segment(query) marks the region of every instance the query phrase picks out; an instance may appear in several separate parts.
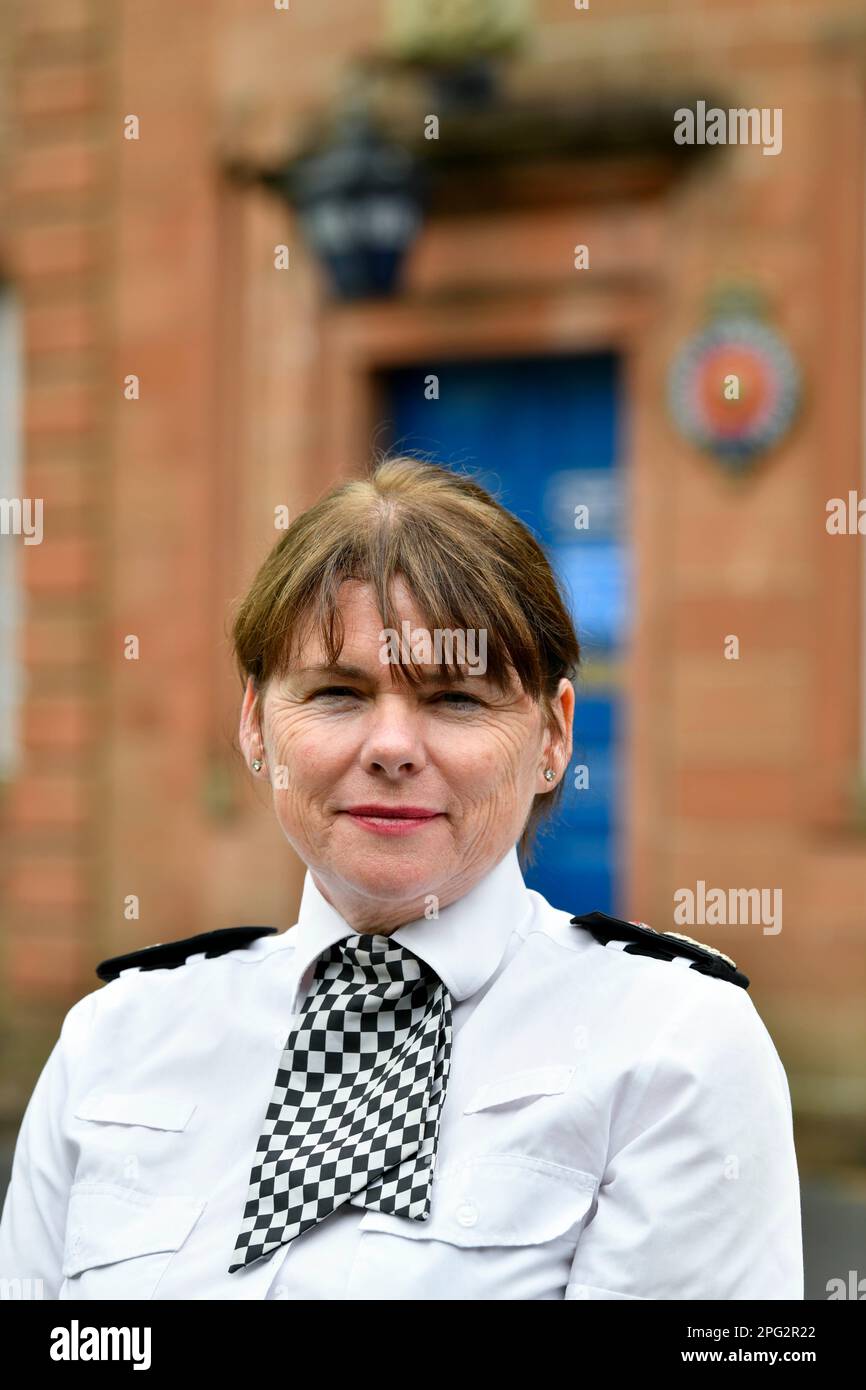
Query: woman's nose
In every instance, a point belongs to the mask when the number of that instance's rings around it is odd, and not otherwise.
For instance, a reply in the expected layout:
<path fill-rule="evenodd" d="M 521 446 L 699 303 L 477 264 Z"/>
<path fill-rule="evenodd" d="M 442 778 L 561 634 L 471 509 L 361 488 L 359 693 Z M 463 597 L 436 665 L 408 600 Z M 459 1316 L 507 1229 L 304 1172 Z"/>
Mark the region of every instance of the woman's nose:
<path fill-rule="evenodd" d="M 407 766 L 412 767 L 421 766 L 424 757 L 419 716 L 413 706 L 401 695 L 390 694 L 379 697 L 374 701 L 365 732 L 362 759 L 367 767 L 377 766 L 392 774 Z"/>

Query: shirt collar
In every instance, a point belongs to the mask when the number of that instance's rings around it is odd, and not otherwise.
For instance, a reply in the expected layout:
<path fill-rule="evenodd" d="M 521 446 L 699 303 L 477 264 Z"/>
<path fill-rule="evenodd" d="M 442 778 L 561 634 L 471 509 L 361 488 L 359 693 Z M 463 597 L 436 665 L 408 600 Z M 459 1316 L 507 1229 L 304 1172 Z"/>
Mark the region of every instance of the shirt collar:
<path fill-rule="evenodd" d="M 391 936 L 433 967 L 455 1000 L 467 999 L 487 983 L 501 960 L 512 932 L 527 919 L 533 905 L 520 868 L 516 845 L 463 896 L 441 909 L 437 918 L 420 917 L 396 929 Z M 331 945 L 355 931 L 320 893 L 308 868 L 305 875 L 297 925 L 292 930 L 300 976 Z"/>

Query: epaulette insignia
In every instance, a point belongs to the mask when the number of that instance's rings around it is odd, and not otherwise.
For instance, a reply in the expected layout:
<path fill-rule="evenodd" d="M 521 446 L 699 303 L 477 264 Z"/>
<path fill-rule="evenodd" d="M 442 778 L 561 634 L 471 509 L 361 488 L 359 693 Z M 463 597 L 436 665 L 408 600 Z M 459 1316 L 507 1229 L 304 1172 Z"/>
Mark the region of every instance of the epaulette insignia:
<path fill-rule="evenodd" d="M 750 982 L 748 977 L 738 970 L 734 961 L 716 948 L 676 932 L 660 932 L 645 923 L 618 919 L 599 910 L 570 918 L 571 923 L 588 929 L 598 942 L 606 946 L 611 941 L 626 941 L 626 945 L 621 948 L 626 953 L 646 955 L 659 959 L 671 961 L 678 957 L 688 959 L 693 970 L 748 988 Z"/>
<path fill-rule="evenodd" d="M 218 929 L 175 941 L 153 945 L 107 959 L 96 965 L 96 975 L 105 982 L 116 979 L 123 970 L 134 967 L 144 970 L 176 968 L 184 964 L 189 956 L 203 952 L 207 958 L 211 958 L 248 945 L 254 940 L 264 935 L 276 933 L 277 927 L 248 925 Z"/>

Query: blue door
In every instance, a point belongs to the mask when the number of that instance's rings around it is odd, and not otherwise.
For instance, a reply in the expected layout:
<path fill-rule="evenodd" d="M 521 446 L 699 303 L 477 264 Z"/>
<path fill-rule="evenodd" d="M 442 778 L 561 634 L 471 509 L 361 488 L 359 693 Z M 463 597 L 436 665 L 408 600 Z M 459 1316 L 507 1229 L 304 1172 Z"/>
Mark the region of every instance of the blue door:
<path fill-rule="evenodd" d="M 582 671 L 577 680 L 573 754 L 559 814 L 537 842 L 536 863 L 525 871 L 527 884 L 541 892 L 554 906 L 576 913 L 594 910 L 617 912 L 617 751 L 623 714 L 619 672 L 627 631 L 629 604 L 618 441 L 622 402 L 617 358 L 612 354 L 431 362 L 382 374 L 383 415 L 390 448 L 423 453 L 443 464 L 491 472 L 502 503 L 530 526 L 542 542 L 563 587 L 582 646 Z M 438 380 L 438 400 L 426 399 L 425 390 L 432 373 Z"/>

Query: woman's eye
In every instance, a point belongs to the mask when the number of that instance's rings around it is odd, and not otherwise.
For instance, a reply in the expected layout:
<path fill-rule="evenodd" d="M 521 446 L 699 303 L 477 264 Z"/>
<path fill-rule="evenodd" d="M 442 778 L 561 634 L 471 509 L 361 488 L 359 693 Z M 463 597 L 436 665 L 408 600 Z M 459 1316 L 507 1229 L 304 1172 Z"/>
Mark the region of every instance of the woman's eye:
<path fill-rule="evenodd" d="M 357 696 L 359 692 L 347 687 L 327 687 L 314 692 L 314 698 L 325 695 L 343 695 L 347 694 L 351 696 Z"/>
<path fill-rule="evenodd" d="M 458 705 L 480 706 L 481 701 L 468 693 L 455 691 L 444 691 L 434 697 L 434 701 L 442 701 L 446 702 L 455 701 Z M 337 697 L 346 696 L 354 698 L 360 698 L 360 692 L 352 688 L 335 686 L 323 688 L 314 692 L 313 698 L 326 697 Z"/>
<path fill-rule="evenodd" d="M 453 699 L 460 703 L 478 706 L 482 703 L 477 698 L 464 692 L 451 691 L 445 692 L 436 698 L 446 700 Z"/>

